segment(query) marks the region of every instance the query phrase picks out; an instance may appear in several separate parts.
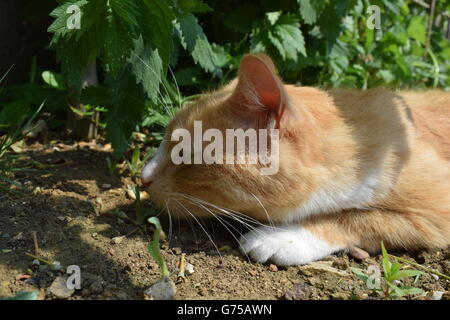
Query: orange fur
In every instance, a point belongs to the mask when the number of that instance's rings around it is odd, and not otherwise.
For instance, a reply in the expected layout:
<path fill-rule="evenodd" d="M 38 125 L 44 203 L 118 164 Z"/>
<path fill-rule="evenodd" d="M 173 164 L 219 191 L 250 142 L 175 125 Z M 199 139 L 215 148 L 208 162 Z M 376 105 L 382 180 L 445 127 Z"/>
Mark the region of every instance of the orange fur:
<path fill-rule="evenodd" d="M 315 88 L 284 85 L 278 77 L 269 58 L 262 55 L 248 55 L 237 80 L 214 92 L 206 94 L 201 99 L 182 109 L 168 127 L 166 139 L 170 139 L 170 131 L 181 126 L 192 131 L 194 120 L 202 120 L 204 128 L 217 128 L 223 132 L 228 128 L 265 128 L 278 120 L 281 134 L 280 147 L 280 171 L 274 176 L 261 176 L 257 165 L 175 165 L 170 162 L 170 142 L 148 189 L 151 199 L 164 208 L 168 200 L 172 213 L 181 212 L 185 209 L 199 216 L 211 216 L 205 207 L 186 199 L 182 194 L 262 220 L 302 225 L 328 243 L 347 247 L 358 246 L 371 251 L 378 250 L 381 239 L 391 248 L 415 249 L 448 246 L 450 242 L 450 93 L 438 91 L 416 92 L 395 92 L 378 88 L 365 91 L 357 90 L 322 90 Z M 354 197 L 362 200 L 341 210 L 321 208 L 320 201 L 330 201 L 326 195 L 340 193 L 355 187 Z M 318 200 L 316 211 L 313 202 L 311 212 L 296 216 L 292 213 L 315 196 Z"/>

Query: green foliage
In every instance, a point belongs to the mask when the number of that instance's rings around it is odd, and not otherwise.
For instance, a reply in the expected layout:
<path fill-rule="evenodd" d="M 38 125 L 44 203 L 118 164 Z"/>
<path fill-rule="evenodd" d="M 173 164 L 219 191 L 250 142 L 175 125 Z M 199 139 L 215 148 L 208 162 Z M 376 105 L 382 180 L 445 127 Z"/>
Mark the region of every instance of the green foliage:
<path fill-rule="evenodd" d="M 50 14 L 55 19 L 48 29 L 53 35 L 51 45 L 61 63 L 62 75 L 52 72 L 43 73 L 44 86 L 34 84 L 13 90 L 16 99 L 10 98 L 0 112 L 0 124 L 17 121 L 13 110 L 28 112 L 42 96 L 49 95 L 49 108 L 60 99 L 64 88 L 67 95 L 91 106 L 102 107 L 107 135 L 113 146 L 116 158 L 122 156 L 127 148 L 134 132 L 146 127 L 159 134 L 177 109 L 187 100 L 182 97 L 199 93 L 222 84 L 234 76 L 243 55 L 249 52 L 265 52 L 273 58 L 282 77 L 288 82 L 306 85 L 359 88 L 363 89 L 381 85 L 393 88 L 419 88 L 432 87 L 450 90 L 450 41 L 443 36 L 449 22 L 444 16 L 450 12 L 449 1 L 438 0 L 430 34 L 428 27 L 430 20 L 429 10 L 411 0 L 390 1 L 386 0 L 326 0 L 322 1 L 304 0 L 258 0 L 249 2 L 201 0 L 60 0 L 58 5 Z M 82 88 L 83 69 L 95 60 L 101 69 L 101 85 L 96 88 Z M 67 29 L 67 22 L 74 14 L 66 9 L 75 4 L 81 9 L 80 29 Z M 372 5 L 379 6 L 381 15 L 381 30 L 367 27 L 372 13 L 367 10 Z"/>
<path fill-rule="evenodd" d="M 381 242 L 381 247 L 383 259 L 382 261 L 384 276 L 387 285 L 386 294 L 393 297 L 400 297 L 406 295 L 415 294 L 419 294 L 423 292 L 422 289 L 409 286 L 402 286 L 400 287 L 395 284 L 395 280 L 411 277 L 418 277 L 426 273 L 416 270 L 401 269 L 402 265 L 395 261 L 391 261 L 388 256 L 387 252 L 384 246 L 383 242 Z"/>
<path fill-rule="evenodd" d="M 31 292 L 19 291 L 15 296 L 11 297 L 6 297 L 0 298 L 0 300 L 37 300 L 38 298 L 38 291 L 29 291 Z"/>
<path fill-rule="evenodd" d="M 18 188 L 23 189 L 21 184 L 14 180 L 14 173 L 25 169 L 15 165 L 16 161 L 19 157 L 11 153 L 13 145 L 23 139 L 23 138 L 32 128 L 31 124 L 43 107 L 43 102 L 36 112 L 27 120 L 22 116 L 19 124 L 15 128 L 11 129 L 4 134 L 0 136 L 0 191 L 7 192 L 12 184 Z"/>
<path fill-rule="evenodd" d="M 397 262 L 390 259 L 382 240 L 381 245 L 382 259 L 383 275 L 385 286 L 384 292 L 387 297 L 400 297 L 406 295 L 411 295 L 424 293 L 422 289 L 410 286 L 398 286 L 395 281 L 410 277 L 415 277 L 416 279 L 425 273 L 421 271 L 408 269 L 404 269 L 403 265 Z M 360 269 L 355 268 L 351 268 L 352 271 L 358 278 L 367 283 L 370 279 L 370 276 Z M 379 288 L 373 288 L 376 290 L 383 290 L 380 286 Z"/>
<path fill-rule="evenodd" d="M 175 54 L 174 43 L 181 45 L 192 57 L 194 62 L 204 70 L 220 77 L 221 73 L 217 56 L 193 13 L 202 13 L 210 10 L 208 6 L 199 0 L 183 0 L 179 1 L 163 0 L 154 1 L 150 0 L 137 1 L 131 0 L 86 0 L 76 1 L 63 1 L 49 14 L 56 19 L 48 29 L 53 35 L 51 46 L 56 51 L 69 87 L 78 98 L 84 103 L 96 105 L 91 99 L 103 101 L 102 107 L 107 107 L 106 122 L 107 134 L 113 145 L 116 156 L 123 155 L 134 131 L 138 130 L 146 110 L 146 100 L 150 102 L 154 108 L 158 109 L 158 104 L 164 104 L 160 90 L 161 85 L 166 90 L 167 85 L 163 83 Z M 95 60 L 101 60 L 104 72 L 106 86 L 103 91 L 97 90 L 97 96 L 92 96 L 92 91 L 82 92 L 83 69 Z M 69 29 L 66 24 L 74 15 L 68 8 L 74 5 L 78 6 L 81 12 L 80 28 Z"/>

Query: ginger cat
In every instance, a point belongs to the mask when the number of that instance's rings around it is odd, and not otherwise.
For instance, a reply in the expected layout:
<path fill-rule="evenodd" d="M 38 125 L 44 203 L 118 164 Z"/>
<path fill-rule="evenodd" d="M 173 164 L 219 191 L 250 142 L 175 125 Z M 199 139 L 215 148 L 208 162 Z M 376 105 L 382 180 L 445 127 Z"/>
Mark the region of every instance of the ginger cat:
<path fill-rule="evenodd" d="M 241 250 L 256 261 L 263 263 L 269 261 L 283 266 L 305 264 L 336 252 L 358 247 L 371 252 L 379 251 L 382 239 L 388 249 L 415 250 L 425 248 L 444 248 L 450 244 L 450 93 L 438 91 L 417 92 L 411 91 L 395 92 L 382 89 L 360 90 L 324 90 L 283 84 L 277 74 L 270 58 L 262 54 L 249 54 L 242 59 L 237 79 L 217 91 L 205 94 L 202 98 L 179 111 L 168 127 L 166 136 L 155 156 L 143 169 L 141 179 L 154 203 L 178 216 L 190 214 L 200 217 L 219 215 L 231 216 L 243 222 L 255 219 L 267 223 L 240 237 Z M 216 128 L 223 132 L 228 128 L 279 128 L 279 171 L 272 175 L 261 175 L 258 164 L 174 164 L 171 160 L 171 151 L 176 142 L 171 141 L 171 132 L 177 128 L 185 128 L 192 133 L 195 120 L 202 121 L 204 128 Z"/>

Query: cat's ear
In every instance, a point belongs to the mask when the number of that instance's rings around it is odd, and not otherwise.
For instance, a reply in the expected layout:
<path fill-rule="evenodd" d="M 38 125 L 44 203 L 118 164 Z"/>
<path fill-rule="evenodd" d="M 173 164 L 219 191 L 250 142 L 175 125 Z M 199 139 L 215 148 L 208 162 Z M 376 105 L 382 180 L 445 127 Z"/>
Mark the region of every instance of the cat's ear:
<path fill-rule="evenodd" d="M 274 64 L 269 57 L 263 54 L 248 54 L 242 59 L 239 70 L 238 77 L 238 82 L 231 98 L 238 102 L 240 106 L 244 105 L 252 109 L 252 111 L 273 111 L 277 116 L 278 123 L 287 104 L 287 98 L 282 81 L 277 75 Z"/>

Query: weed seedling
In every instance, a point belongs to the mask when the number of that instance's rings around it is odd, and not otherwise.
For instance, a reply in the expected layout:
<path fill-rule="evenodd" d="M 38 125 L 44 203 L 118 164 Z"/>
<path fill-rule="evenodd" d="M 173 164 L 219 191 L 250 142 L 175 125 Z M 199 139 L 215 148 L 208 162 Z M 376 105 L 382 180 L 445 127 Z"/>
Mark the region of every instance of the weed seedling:
<path fill-rule="evenodd" d="M 420 275 L 426 274 L 424 272 L 416 270 L 401 269 L 403 266 L 399 263 L 395 261 L 391 261 L 384 246 L 384 242 L 381 242 L 381 246 L 383 261 L 382 260 L 383 268 L 384 278 L 387 284 L 385 292 L 386 296 L 396 297 L 400 297 L 406 295 L 415 294 L 419 294 L 423 293 L 423 290 L 419 288 L 408 286 L 402 286 L 400 287 L 396 285 L 395 281 L 401 279 L 411 277 L 416 277 L 417 280 Z"/>
<path fill-rule="evenodd" d="M 147 220 L 147 221 L 152 224 L 155 228 L 153 236 L 153 240 L 148 244 L 148 250 L 149 252 L 153 258 L 158 264 L 160 268 L 163 277 L 169 277 L 170 275 L 165 261 L 160 251 L 160 241 L 161 225 L 159 219 L 156 217 L 152 217 Z"/>
<path fill-rule="evenodd" d="M 385 284 L 384 293 L 386 297 L 400 297 L 406 295 L 420 294 L 424 292 L 422 289 L 410 286 L 399 286 L 396 284 L 397 280 L 398 280 L 410 277 L 416 277 L 416 281 L 419 276 L 425 274 L 424 272 L 416 270 L 402 269 L 405 266 L 391 259 L 390 259 L 383 242 L 381 242 L 382 262 L 383 272 L 383 276 Z M 350 268 L 356 275 L 359 278 L 369 284 L 369 280 L 374 277 L 365 273 L 361 270 L 356 268 Z M 380 286 L 375 286 L 370 289 L 379 290 L 383 290 Z"/>
<path fill-rule="evenodd" d="M 27 133 L 33 130 L 31 124 L 40 112 L 44 105 L 43 102 L 38 109 L 34 113 L 27 122 L 22 121 L 14 130 L 0 137 L 0 191 L 6 192 L 10 191 L 9 185 L 13 185 L 20 189 L 25 190 L 25 189 L 21 184 L 14 180 L 14 172 L 22 171 L 26 168 L 17 168 L 14 164 L 16 159 L 18 159 L 18 156 L 13 156 L 8 153 L 15 143 L 21 140 L 25 137 Z M 26 128 L 30 128 L 29 131 L 25 131 Z"/>
<path fill-rule="evenodd" d="M 131 161 L 125 160 L 127 164 L 129 170 L 132 177 L 136 177 L 139 172 L 141 166 L 140 157 L 140 151 L 138 147 L 135 147 L 134 152 L 133 150 Z"/>
<path fill-rule="evenodd" d="M 111 158 L 107 156 L 106 161 L 109 173 L 112 176 L 116 176 L 118 174 L 117 165 L 115 160 L 111 160 Z"/>
<path fill-rule="evenodd" d="M 152 257 L 158 264 L 161 270 L 162 278 L 156 282 L 149 288 L 143 293 L 150 296 L 157 300 L 173 300 L 176 293 L 176 288 L 174 282 L 170 278 L 170 273 L 168 269 L 165 261 L 161 253 L 159 244 L 160 242 L 161 227 L 159 219 L 156 217 L 150 217 L 147 221 L 155 227 L 153 235 L 153 239 L 148 245 L 148 250 Z"/>

